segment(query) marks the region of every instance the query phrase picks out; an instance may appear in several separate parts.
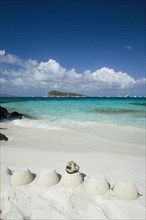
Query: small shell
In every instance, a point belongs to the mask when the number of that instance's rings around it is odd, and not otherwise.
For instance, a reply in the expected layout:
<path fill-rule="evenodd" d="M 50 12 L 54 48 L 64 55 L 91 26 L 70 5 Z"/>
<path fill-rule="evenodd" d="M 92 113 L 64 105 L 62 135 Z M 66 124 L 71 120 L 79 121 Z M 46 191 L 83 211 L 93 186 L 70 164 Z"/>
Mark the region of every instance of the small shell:
<path fill-rule="evenodd" d="M 74 162 L 73 161 L 69 161 L 66 166 L 66 172 L 70 174 L 72 174 L 78 172 L 79 172 L 80 167 L 78 166 L 80 165 L 78 165 Z"/>

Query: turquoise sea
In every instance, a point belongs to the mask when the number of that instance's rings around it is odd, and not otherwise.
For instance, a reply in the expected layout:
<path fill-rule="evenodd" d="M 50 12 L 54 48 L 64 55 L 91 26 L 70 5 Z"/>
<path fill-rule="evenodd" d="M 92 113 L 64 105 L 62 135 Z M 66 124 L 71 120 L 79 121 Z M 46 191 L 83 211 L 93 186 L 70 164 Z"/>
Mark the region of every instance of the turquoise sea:
<path fill-rule="evenodd" d="M 23 126 L 37 127 L 49 129 L 54 128 L 71 128 L 75 126 L 89 126 L 95 125 L 98 123 L 110 123 L 135 126 L 136 127 L 146 127 L 146 97 L 126 97 L 120 98 L 104 97 L 98 98 L 94 97 L 70 98 L 61 97 L 57 98 L 47 97 L 18 97 L 16 98 L 0 98 L 0 106 L 7 108 L 9 112 L 16 111 L 30 116 L 30 118 L 24 118 L 21 120 L 16 120 L 15 124 L 16 123 Z"/>

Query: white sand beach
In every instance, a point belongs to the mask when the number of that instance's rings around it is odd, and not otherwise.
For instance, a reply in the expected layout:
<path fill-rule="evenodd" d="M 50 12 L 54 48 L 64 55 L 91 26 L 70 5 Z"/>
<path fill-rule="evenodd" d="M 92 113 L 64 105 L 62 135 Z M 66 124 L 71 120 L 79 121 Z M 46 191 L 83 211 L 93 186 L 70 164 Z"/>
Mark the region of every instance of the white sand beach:
<path fill-rule="evenodd" d="M 142 128 L 138 128 L 130 126 L 123 126 L 108 124 L 100 124 L 92 130 L 90 126 L 85 128 L 73 130 L 65 129 L 60 130 L 25 127 L 20 126 L 10 123 L 2 123 L 2 127 L 7 129 L 1 130 L 9 139 L 7 142 L 1 141 L 1 220 L 37 220 L 60 219 L 111 219 L 140 220 L 145 219 L 145 130 Z M 66 174 L 65 168 L 68 161 L 72 160 L 80 166 L 80 172 L 84 182 L 76 186 L 67 187 L 62 181 Z M 39 182 L 40 174 L 45 170 L 52 171 L 54 175 L 59 174 L 59 179 L 55 179 L 56 182 L 49 182 L 49 186 L 42 185 L 46 180 L 44 179 Z M 14 174 L 20 169 L 27 172 L 28 175 L 25 183 L 20 181 L 17 186 L 18 179 L 12 180 Z M 28 170 L 33 174 L 33 179 L 29 178 Z M 68 174 L 68 178 L 72 177 L 72 181 L 68 180 L 73 183 L 73 174 Z M 124 187 L 114 191 L 114 187 Z M 21 178 L 26 177 L 24 172 Z M 106 181 L 110 184 L 105 187 Z M 102 177 L 97 182 L 98 176 Z M 121 184 L 118 185 L 119 180 Z"/>

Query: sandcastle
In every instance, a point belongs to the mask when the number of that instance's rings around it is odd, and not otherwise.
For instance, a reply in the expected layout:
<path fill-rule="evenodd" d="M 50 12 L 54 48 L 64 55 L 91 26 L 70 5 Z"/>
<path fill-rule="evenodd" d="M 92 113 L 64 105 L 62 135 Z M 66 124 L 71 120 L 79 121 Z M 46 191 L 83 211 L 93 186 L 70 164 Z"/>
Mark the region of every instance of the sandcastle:
<path fill-rule="evenodd" d="M 38 182 L 37 183 L 41 186 L 49 187 L 50 186 L 57 184 L 60 180 L 58 173 L 57 174 L 56 170 L 52 169 L 46 169 L 42 171 L 38 179 Z"/>
<path fill-rule="evenodd" d="M 29 169 L 19 168 L 21 169 L 16 169 L 13 174 L 12 176 L 11 183 L 13 185 L 18 186 L 22 186 L 28 184 L 32 182 L 34 178 L 32 173 L 31 173 Z"/>
<path fill-rule="evenodd" d="M 92 177 L 86 176 L 84 180 L 83 177 L 83 173 L 82 175 L 79 171 L 80 167 L 75 162 L 71 161 L 69 161 L 66 166 L 65 171 L 66 171 L 62 177 L 60 181 L 60 176 L 54 169 L 46 169 L 41 172 L 36 182 L 39 186 L 48 187 L 52 186 L 59 183 L 59 180 L 61 186 L 63 186 L 66 188 L 73 188 L 77 187 L 83 183 L 82 188 L 85 191 L 94 195 L 103 195 L 109 191 L 110 189 L 110 185 L 106 178 L 103 175 L 99 174 L 91 176 Z M 119 199 L 124 200 L 136 200 L 139 195 L 138 190 L 135 184 L 132 179 L 120 179 L 111 190 L 111 195 L 115 196 Z M 12 171 L 8 169 L 8 174 L 12 176 L 11 180 L 11 184 L 15 186 L 21 186 L 29 184 L 34 180 L 34 174 L 31 173 L 29 169 L 20 168 L 13 171 Z"/>
<path fill-rule="evenodd" d="M 113 194 L 114 195 L 120 199 L 125 200 L 133 200 L 137 199 L 138 195 L 138 191 L 136 186 L 132 179 L 121 179 L 121 181 L 120 179 L 114 187 Z"/>
<path fill-rule="evenodd" d="M 74 188 L 80 185 L 83 181 L 83 179 L 81 173 L 79 171 L 80 168 L 79 165 L 78 165 L 74 162 L 73 161 L 69 161 L 66 166 L 66 169 L 65 169 L 67 173 L 64 174 L 61 180 L 61 185 L 62 185 L 67 188 Z"/>
<path fill-rule="evenodd" d="M 92 177 L 87 177 L 85 178 L 84 187 L 85 191 L 86 191 L 95 195 L 102 195 L 106 193 L 108 190 L 109 192 L 110 186 L 110 185 L 107 180 L 103 175 L 99 174 L 100 175 L 95 175 Z"/>

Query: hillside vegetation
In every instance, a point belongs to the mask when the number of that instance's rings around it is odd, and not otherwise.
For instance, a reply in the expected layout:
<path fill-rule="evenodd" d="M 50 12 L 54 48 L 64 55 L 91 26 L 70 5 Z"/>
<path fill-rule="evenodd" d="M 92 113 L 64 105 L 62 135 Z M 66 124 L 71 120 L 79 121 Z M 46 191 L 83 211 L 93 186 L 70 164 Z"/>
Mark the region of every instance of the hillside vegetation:
<path fill-rule="evenodd" d="M 48 96 L 51 97 L 85 97 L 85 95 L 77 93 L 66 92 L 54 91 L 50 91 L 49 93 L 48 91 Z"/>

